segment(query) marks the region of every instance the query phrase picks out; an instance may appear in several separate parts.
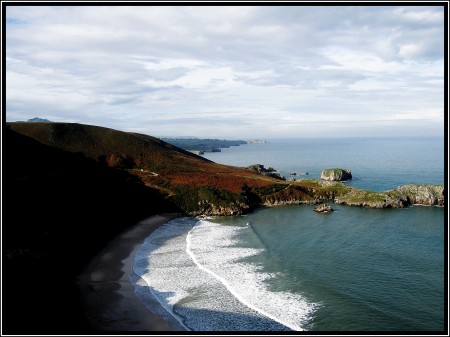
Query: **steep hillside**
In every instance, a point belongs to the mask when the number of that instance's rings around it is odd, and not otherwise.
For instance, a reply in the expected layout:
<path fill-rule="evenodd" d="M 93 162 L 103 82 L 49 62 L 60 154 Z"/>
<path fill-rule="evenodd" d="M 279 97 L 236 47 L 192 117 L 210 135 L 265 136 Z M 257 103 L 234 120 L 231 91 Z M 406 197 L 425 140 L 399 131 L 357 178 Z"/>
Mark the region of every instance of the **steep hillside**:
<path fill-rule="evenodd" d="M 136 177 L 123 170 L 112 169 L 80 154 L 72 153 L 48 146 L 20 134 L 8 128 L 4 128 L 2 136 L 3 151 L 2 208 L 2 276 L 3 296 L 2 333 L 56 333 L 81 332 L 87 329 L 78 300 L 78 289 L 75 278 L 85 265 L 110 241 L 123 231 L 141 219 L 153 214 L 164 212 L 178 212 L 179 209 L 166 200 L 158 190 L 147 187 Z"/>
<path fill-rule="evenodd" d="M 250 199 L 243 198 L 246 186 L 262 187 L 277 183 L 278 180 L 247 169 L 217 164 L 153 137 L 134 133 L 123 132 L 102 127 L 68 123 L 33 123 L 18 122 L 7 123 L 7 127 L 19 133 L 27 136 L 46 145 L 79 154 L 95 160 L 99 164 L 124 171 L 138 178 L 149 187 L 156 188 L 170 200 L 180 206 L 183 210 L 192 214 L 206 213 L 211 214 L 238 214 L 253 206 Z M 209 198 L 201 205 L 205 200 L 205 195 Z"/>
<path fill-rule="evenodd" d="M 72 152 L 80 152 L 86 156 L 113 167 L 124 168 L 143 168 L 147 170 L 168 172 L 177 171 L 193 171 L 202 163 L 211 162 L 204 158 L 199 157 L 156 138 L 140 134 L 124 132 L 102 127 L 73 123 L 38 123 L 16 122 L 7 124 L 8 127 L 41 143 Z"/>

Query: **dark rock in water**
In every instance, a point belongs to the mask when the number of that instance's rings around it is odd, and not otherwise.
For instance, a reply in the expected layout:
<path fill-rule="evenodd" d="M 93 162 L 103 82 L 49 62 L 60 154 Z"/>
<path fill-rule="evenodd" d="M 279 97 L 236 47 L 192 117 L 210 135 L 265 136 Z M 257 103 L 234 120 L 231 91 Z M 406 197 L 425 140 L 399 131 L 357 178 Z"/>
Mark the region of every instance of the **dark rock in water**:
<path fill-rule="evenodd" d="M 314 206 L 314 211 L 318 213 L 330 213 L 334 211 L 328 204 L 324 203 L 322 203 L 315 207 Z"/>
<path fill-rule="evenodd" d="M 269 167 L 267 168 L 263 165 L 259 164 L 255 164 L 247 167 L 247 169 L 249 169 L 260 173 L 264 175 L 269 176 L 276 179 L 282 180 L 286 180 L 286 178 L 275 170 L 273 167 Z"/>
<path fill-rule="evenodd" d="M 350 169 L 332 168 L 334 169 L 327 169 L 322 171 L 321 174 L 321 179 L 325 180 L 336 181 L 342 181 L 352 179 L 352 173 Z"/>

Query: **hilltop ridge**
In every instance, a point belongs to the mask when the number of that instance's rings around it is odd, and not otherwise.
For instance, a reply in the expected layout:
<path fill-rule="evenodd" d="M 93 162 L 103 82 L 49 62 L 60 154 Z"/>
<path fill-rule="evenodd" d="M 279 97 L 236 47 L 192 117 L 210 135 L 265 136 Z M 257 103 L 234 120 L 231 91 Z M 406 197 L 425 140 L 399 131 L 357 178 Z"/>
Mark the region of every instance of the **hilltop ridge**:
<path fill-rule="evenodd" d="M 252 201 L 243 195 L 248 185 L 254 188 L 267 186 L 277 183 L 277 179 L 268 177 L 248 169 L 218 164 L 156 138 L 143 134 L 124 132 L 102 127 L 73 123 L 37 123 L 15 122 L 6 124 L 9 129 L 35 140 L 42 144 L 80 155 L 94 160 L 99 164 L 112 168 L 122 170 L 135 177 L 145 186 L 156 189 L 168 200 L 176 204 L 184 211 L 190 214 L 240 214 L 253 206 Z"/>

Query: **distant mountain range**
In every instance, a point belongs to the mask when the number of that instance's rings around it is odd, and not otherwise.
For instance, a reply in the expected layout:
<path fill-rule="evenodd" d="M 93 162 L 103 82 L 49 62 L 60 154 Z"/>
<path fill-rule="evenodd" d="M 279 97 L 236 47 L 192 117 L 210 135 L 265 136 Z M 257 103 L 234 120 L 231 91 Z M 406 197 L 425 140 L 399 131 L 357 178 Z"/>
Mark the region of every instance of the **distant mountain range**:
<path fill-rule="evenodd" d="M 51 121 L 47 119 L 43 119 L 38 117 L 34 117 L 36 118 L 28 119 L 27 122 L 41 122 L 46 123 L 51 122 Z"/>

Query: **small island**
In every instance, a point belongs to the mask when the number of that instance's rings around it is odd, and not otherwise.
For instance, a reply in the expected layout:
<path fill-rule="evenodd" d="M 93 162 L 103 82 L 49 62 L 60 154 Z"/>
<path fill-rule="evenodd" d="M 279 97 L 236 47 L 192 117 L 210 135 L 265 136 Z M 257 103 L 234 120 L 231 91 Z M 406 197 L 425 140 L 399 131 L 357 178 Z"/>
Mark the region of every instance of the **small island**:
<path fill-rule="evenodd" d="M 321 179 L 325 180 L 334 181 L 343 181 L 352 179 L 352 173 L 350 169 L 334 168 L 330 169 L 322 170 L 321 175 Z"/>

